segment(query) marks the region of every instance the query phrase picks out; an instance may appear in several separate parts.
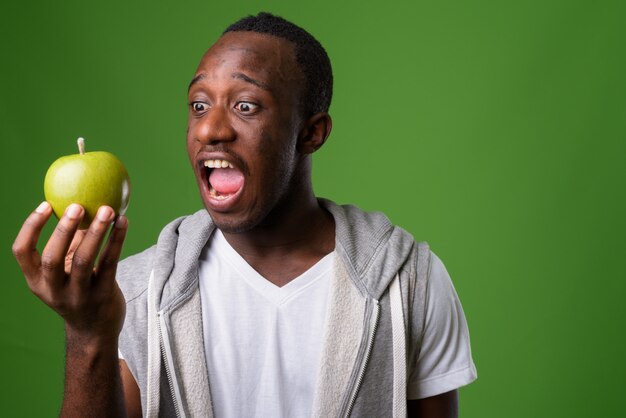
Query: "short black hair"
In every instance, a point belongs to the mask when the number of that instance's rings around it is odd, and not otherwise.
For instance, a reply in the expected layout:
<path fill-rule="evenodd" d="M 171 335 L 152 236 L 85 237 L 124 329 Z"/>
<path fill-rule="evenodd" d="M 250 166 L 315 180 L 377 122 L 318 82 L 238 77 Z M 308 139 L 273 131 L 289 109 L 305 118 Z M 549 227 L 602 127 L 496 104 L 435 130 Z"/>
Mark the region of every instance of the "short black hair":
<path fill-rule="evenodd" d="M 301 98 L 301 104 L 307 116 L 320 112 L 328 112 L 332 97 L 333 81 L 332 70 L 330 60 L 324 48 L 313 36 L 302 28 L 281 17 L 262 11 L 259 15 L 245 17 L 230 25 L 223 33 L 248 31 L 270 35 L 285 39 L 293 43 L 295 50 L 296 60 L 305 75 L 305 90 Z"/>

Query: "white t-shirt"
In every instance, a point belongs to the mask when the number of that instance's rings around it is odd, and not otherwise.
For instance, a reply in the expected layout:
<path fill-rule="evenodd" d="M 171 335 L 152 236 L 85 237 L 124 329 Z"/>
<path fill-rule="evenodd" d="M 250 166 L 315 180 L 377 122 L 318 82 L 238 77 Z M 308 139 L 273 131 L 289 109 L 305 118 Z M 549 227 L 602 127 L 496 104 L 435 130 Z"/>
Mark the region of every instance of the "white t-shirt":
<path fill-rule="evenodd" d="M 216 230 L 201 255 L 199 271 L 205 345 L 214 413 L 217 418 L 252 417 L 308 417 L 311 411 L 324 333 L 327 299 L 331 280 L 334 252 L 329 254 L 300 276 L 282 287 L 277 287 L 257 273 L 228 243 L 220 231 Z M 471 355 L 468 330 L 462 308 L 448 274 L 439 258 L 432 254 L 430 275 L 426 296 L 426 314 L 423 341 L 416 370 L 408 379 L 408 399 L 417 399 L 432 396 L 449 391 L 469 383 L 477 377 Z"/>
<path fill-rule="evenodd" d="M 466 321 L 462 307 L 449 275 L 441 260 L 431 251 L 431 263 L 425 298 L 425 322 L 420 352 L 417 367 L 413 375 L 409 376 L 407 391 L 407 399 L 420 399 L 444 393 L 469 384 L 477 378 L 477 372 L 471 356 L 470 338 Z"/>
<path fill-rule="evenodd" d="M 334 252 L 327 255 L 303 274 L 281 287 L 274 285 L 259 274 L 229 245 L 221 232 L 217 229 L 201 254 L 199 272 L 205 347 L 214 415 L 219 418 L 260 417 L 309 417 L 312 407 L 324 333 L 327 297 L 332 276 Z"/>

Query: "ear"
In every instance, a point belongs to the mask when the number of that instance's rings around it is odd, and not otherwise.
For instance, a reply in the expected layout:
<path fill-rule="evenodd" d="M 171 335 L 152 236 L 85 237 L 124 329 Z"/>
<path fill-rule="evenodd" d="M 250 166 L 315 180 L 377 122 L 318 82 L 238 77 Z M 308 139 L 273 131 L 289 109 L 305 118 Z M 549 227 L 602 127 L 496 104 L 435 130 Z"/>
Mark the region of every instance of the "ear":
<path fill-rule="evenodd" d="M 327 112 L 320 112 L 312 116 L 305 122 L 298 139 L 297 150 L 304 154 L 311 154 L 318 150 L 325 142 L 329 136 L 332 129 L 332 120 L 330 116 Z"/>

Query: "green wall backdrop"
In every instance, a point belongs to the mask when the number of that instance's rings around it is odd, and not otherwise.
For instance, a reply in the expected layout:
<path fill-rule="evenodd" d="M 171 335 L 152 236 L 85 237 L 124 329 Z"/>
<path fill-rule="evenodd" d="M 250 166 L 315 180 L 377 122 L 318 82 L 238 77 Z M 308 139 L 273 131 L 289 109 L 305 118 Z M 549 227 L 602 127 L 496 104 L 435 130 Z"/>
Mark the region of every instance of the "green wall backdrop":
<path fill-rule="evenodd" d="M 314 159 L 315 187 L 319 195 L 372 210 L 382 210 L 421 240 L 428 240 L 450 270 L 468 319 L 479 380 L 461 391 L 461 417 L 619 417 L 626 385 L 625 335 L 626 159 L 626 2 L 553 0 L 507 1 L 372 2 L 319 0 L 311 2 L 118 1 L 2 2 L 0 9 L 0 124 L 2 185 L 0 309 L 0 415 L 8 417 L 56 416 L 62 397 L 63 359 L 63 323 L 29 292 L 9 249 L 24 218 L 43 198 L 43 178 L 48 165 L 59 156 L 75 152 L 75 137 L 85 136 L 90 150 L 109 150 L 123 159 L 131 174 L 133 190 L 128 214 L 131 224 L 124 254 L 135 253 L 154 242 L 161 227 L 173 218 L 202 207 L 185 153 L 186 88 L 199 58 L 226 25 L 244 15 L 266 10 L 285 16 L 310 30 L 326 47 L 333 62 L 336 84 L 332 113 L 335 124 L 330 140 Z"/>

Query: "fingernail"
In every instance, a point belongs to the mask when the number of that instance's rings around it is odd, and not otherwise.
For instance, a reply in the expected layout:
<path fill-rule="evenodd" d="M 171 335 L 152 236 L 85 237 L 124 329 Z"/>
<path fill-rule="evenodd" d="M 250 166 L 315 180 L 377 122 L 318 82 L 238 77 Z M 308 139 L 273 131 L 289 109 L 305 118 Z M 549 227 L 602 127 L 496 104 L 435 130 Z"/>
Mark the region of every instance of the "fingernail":
<path fill-rule="evenodd" d="M 127 224 L 127 219 L 125 216 L 121 215 L 117 218 L 117 219 L 115 223 L 115 228 L 120 229 L 124 228 Z"/>
<path fill-rule="evenodd" d="M 67 208 L 66 212 L 66 216 L 71 219 L 77 219 L 80 215 L 82 211 L 82 207 L 80 205 L 76 204 L 72 204 Z"/>
<path fill-rule="evenodd" d="M 106 206 L 101 206 L 98 210 L 96 217 L 99 221 L 104 222 L 105 222 L 109 221 L 111 216 L 112 210 L 110 207 Z"/>
<path fill-rule="evenodd" d="M 35 210 L 35 212 L 40 213 L 40 214 L 46 212 L 48 209 L 50 205 L 49 204 L 47 201 L 43 201 Z"/>

